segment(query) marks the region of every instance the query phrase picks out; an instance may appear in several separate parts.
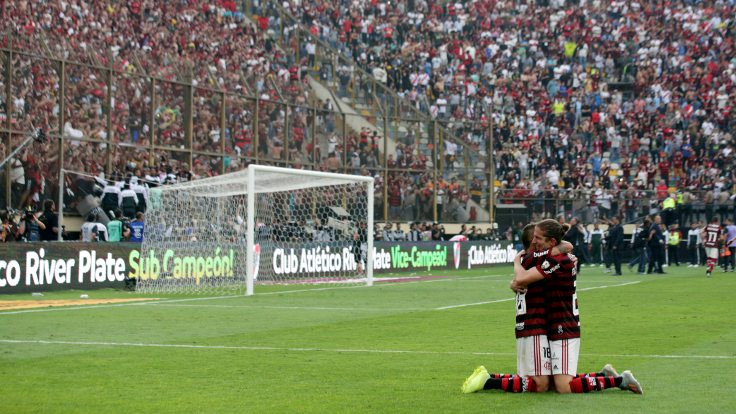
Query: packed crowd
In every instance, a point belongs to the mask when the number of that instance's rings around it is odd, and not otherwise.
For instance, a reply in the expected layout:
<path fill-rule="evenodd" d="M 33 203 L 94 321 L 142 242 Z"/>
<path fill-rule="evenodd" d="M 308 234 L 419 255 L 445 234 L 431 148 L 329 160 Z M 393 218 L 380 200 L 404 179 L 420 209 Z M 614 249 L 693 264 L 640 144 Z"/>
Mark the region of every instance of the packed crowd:
<path fill-rule="evenodd" d="M 713 206 L 733 204 L 736 182 L 733 104 L 736 100 L 736 57 L 734 41 L 734 1 L 693 2 L 684 0 L 664 5 L 655 2 L 587 1 L 502 2 L 487 0 L 462 3 L 423 1 L 332 1 L 283 3 L 310 32 L 340 51 L 423 112 L 430 114 L 474 148 L 483 148 L 488 135 L 481 134 L 493 116 L 498 197 L 500 202 L 534 199 L 585 200 L 590 210 L 636 216 L 667 198 L 661 187 Z M 287 160 L 295 167 L 374 174 L 383 157 L 374 131 L 354 132 L 342 143 L 330 101 L 324 103 L 316 119 L 300 108 L 287 109 L 276 101 L 305 104 L 308 98 L 305 75 L 314 62 L 315 42 L 302 39 L 298 62 L 289 42 L 282 53 L 271 36 L 282 22 L 272 3 L 254 0 L 247 14 L 242 3 L 229 0 L 174 2 L 135 1 L 124 5 L 91 0 L 4 2 L 2 12 L 7 29 L 1 45 L 122 72 L 107 91 L 105 71 L 74 63 L 66 66 L 63 134 L 71 140 L 63 151 L 65 168 L 97 175 L 110 163 L 112 175 L 199 177 L 244 167 L 255 153 L 266 163 L 280 164 Z M 59 131 L 60 109 L 54 97 L 60 85 L 57 68 L 40 59 L 14 54 L 11 113 L 3 113 L 19 132 L 36 127 Z M 460 182 L 457 190 L 422 173 L 394 173 L 376 187 L 380 194 L 386 184 L 390 211 L 408 219 L 423 219 L 437 206 L 440 220 L 460 220 L 470 212 L 450 205 L 479 197 L 478 189 Z M 52 144 L 38 144 L 13 160 L 13 180 L 17 206 L 51 196 L 59 152 Z M 178 80 L 209 89 L 195 89 L 193 108 L 193 150 L 214 152 L 224 147 L 227 157 L 195 154 L 190 170 L 189 153 L 174 150 L 186 146 L 183 119 L 185 110 L 184 91 Z M 411 135 L 385 160 L 389 167 L 422 169 L 432 162 L 419 152 Z M 215 90 L 261 97 L 257 128 L 259 147 L 254 149 L 255 105 L 234 94 L 226 108 L 226 131 L 220 131 L 220 95 Z M 73 141 L 83 137 L 116 143 L 109 161 L 102 156 L 106 143 Z M 113 102 L 111 137 L 107 136 L 105 107 L 108 96 Z M 315 145 L 311 135 L 313 121 L 326 145 Z M 538 201 L 544 214 L 554 214 L 548 202 Z M 84 187 L 84 179 L 69 177 L 71 186 Z M 451 143 L 444 150 L 449 161 L 454 157 Z M 284 149 L 287 124 L 292 139 Z M 352 87 L 339 80 L 337 90 Z M 158 149 L 142 148 L 149 141 Z"/>
<path fill-rule="evenodd" d="M 243 15 L 241 5 L 229 0 L 177 2 L 139 1 L 109 4 L 101 1 L 56 1 L 4 2 L 1 11 L 4 23 L 0 45 L 22 53 L 12 54 L 10 86 L 4 76 L 0 77 L 2 91 L 9 85 L 13 99 L 11 112 L 4 95 L 0 96 L 0 122 L 10 122 L 12 130 L 23 132 L 39 128 L 52 135 L 61 130 L 68 142 L 64 150 L 64 168 L 96 175 L 108 170 L 108 178 L 132 173 L 141 178 L 185 170 L 190 176 L 201 177 L 242 168 L 257 155 L 262 163 L 279 164 L 288 160 L 297 169 L 309 164 L 314 168 L 332 169 L 328 155 L 319 144 L 336 131 L 334 116 L 323 115 L 313 120 L 306 108 L 308 92 L 300 63 L 277 48 L 273 40 Z M 51 143 L 30 148 L 14 159 L 14 184 L 23 188 L 39 174 L 42 178 L 31 194 L 37 204 L 56 189 L 53 171 L 58 171 L 58 149 Z M 195 85 L 191 110 L 193 119 L 191 150 L 214 153 L 224 149 L 225 157 L 194 154 L 191 166 L 184 122 L 186 114 L 185 84 Z M 57 100 L 60 83 L 60 64 L 47 58 L 66 60 L 63 105 L 63 125 L 59 126 L 62 108 Z M 227 93 L 225 131 L 220 128 L 221 92 Z M 359 147 L 358 133 L 348 137 L 349 152 Z M 105 160 L 106 142 L 112 142 L 111 161 Z M 13 199 L 14 207 L 25 206 L 27 196 Z M 252 97 L 259 97 L 258 125 L 254 126 L 256 107 Z M 107 85 L 107 67 L 114 71 L 110 91 Z M 110 129 L 107 125 L 107 100 L 112 104 Z M 313 122 L 318 122 L 317 137 L 311 137 Z M 11 148 L 21 142 L 19 135 L 11 138 Z M 258 130 L 259 146 L 255 146 L 254 127 Z M 286 149 L 287 126 L 291 139 Z M 283 101 L 295 106 L 287 110 Z"/>
<path fill-rule="evenodd" d="M 335 47 L 423 111 L 448 124 L 487 123 L 489 115 L 495 118 L 496 169 L 500 188 L 517 199 L 536 197 L 559 188 L 578 190 L 569 197 L 576 198 L 583 192 L 596 194 L 598 186 L 625 202 L 643 192 L 655 193 L 661 182 L 675 190 L 694 192 L 699 189 L 706 201 L 733 196 L 736 177 L 733 169 L 735 152 L 733 107 L 736 97 L 735 3 L 731 1 L 696 2 L 684 0 L 674 2 L 568 1 L 509 2 L 484 0 L 470 2 L 398 1 L 332 1 L 318 2 L 290 1 L 285 6 L 314 34 Z"/>

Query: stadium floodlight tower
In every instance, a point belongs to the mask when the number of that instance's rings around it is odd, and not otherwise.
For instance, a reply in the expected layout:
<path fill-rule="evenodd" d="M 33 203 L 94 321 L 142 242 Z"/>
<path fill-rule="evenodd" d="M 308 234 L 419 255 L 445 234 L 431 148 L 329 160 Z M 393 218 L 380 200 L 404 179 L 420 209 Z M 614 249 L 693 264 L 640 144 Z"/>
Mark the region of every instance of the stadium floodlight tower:
<path fill-rule="evenodd" d="M 332 283 L 373 284 L 373 208 L 374 186 L 372 177 L 291 169 L 251 164 L 247 169 L 223 175 L 152 189 L 151 205 L 146 213 L 146 228 L 137 267 L 137 291 L 153 293 L 182 293 L 253 294 L 255 284 L 301 284 Z"/>

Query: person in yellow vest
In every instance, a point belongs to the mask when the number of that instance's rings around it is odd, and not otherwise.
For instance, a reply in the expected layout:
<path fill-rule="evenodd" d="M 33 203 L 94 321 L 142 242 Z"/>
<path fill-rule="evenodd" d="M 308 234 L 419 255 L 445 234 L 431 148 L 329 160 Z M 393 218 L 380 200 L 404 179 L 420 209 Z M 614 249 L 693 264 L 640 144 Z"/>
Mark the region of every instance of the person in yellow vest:
<path fill-rule="evenodd" d="M 675 211 L 676 203 L 675 199 L 676 195 L 671 193 L 668 197 L 663 200 L 662 205 L 663 212 L 662 214 L 662 218 L 666 226 L 670 226 L 678 220 L 676 220 Z"/>
<path fill-rule="evenodd" d="M 560 116 L 564 113 L 565 109 L 565 104 L 563 101 L 559 100 L 555 100 L 552 105 L 553 113 L 554 115 L 559 117 Z"/>
<path fill-rule="evenodd" d="M 677 267 L 679 265 L 679 247 L 681 239 L 681 234 L 678 229 L 676 224 L 672 224 L 669 228 L 668 249 L 668 265 L 672 266 L 673 261 Z"/>
<path fill-rule="evenodd" d="M 684 221 L 684 195 L 680 190 L 676 194 L 676 203 L 675 212 L 676 220 L 678 224 L 678 227 L 682 228 L 688 226 Z"/>

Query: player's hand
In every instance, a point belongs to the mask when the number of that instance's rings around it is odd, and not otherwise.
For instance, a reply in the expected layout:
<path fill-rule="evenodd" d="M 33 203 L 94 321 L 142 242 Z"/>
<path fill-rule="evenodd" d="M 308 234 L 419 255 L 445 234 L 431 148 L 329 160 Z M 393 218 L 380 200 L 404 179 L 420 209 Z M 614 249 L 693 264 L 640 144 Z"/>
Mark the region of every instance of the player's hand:
<path fill-rule="evenodd" d="M 569 253 L 569 257 L 573 262 L 575 266 L 576 268 L 578 264 L 578 257 L 571 253 Z"/>
<path fill-rule="evenodd" d="M 510 283 L 510 289 L 514 292 L 518 294 L 525 294 L 527 290 L 526 287 L 521 286 L 517 284 L 516 280 L 512 280 Z"/>
<path fill-rule="evenodd" d="M 522 259 L 524 255 L 523 251 L 522 251 L 515 256 L 514 260 L 515 264 L 520 264 Z"/>

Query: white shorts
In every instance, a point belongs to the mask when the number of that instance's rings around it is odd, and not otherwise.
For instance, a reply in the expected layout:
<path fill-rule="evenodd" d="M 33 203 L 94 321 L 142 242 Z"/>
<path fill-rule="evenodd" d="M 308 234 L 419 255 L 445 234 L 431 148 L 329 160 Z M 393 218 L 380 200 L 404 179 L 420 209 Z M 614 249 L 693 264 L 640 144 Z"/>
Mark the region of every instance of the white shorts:
<path fill-rule="evenodd" d="M 517 338 L 517 374 L 523 377 L 536 376 L 546 376 L 551 375 L 550 346 L 546 335 L 541 335 L 537 336 L 532 336 Z"/>
<path fill-rule="evenodd" d="M 718 248 L 712 247 L 706 247 L 705 250 L 707 258 L 714 259 L 718 259 L 719 257 L 719 252 Z"/>
<path fill-rule="evenodd" d="M 575 338 L 571 339 L 549 341 L 551 352 L 551 361 L 552 367 L 551 371 L 552 375 L 556 375 L 560 374 L 573 376 L 577 375 L 577 369 L 580 346 L 580 338 Z"/>

